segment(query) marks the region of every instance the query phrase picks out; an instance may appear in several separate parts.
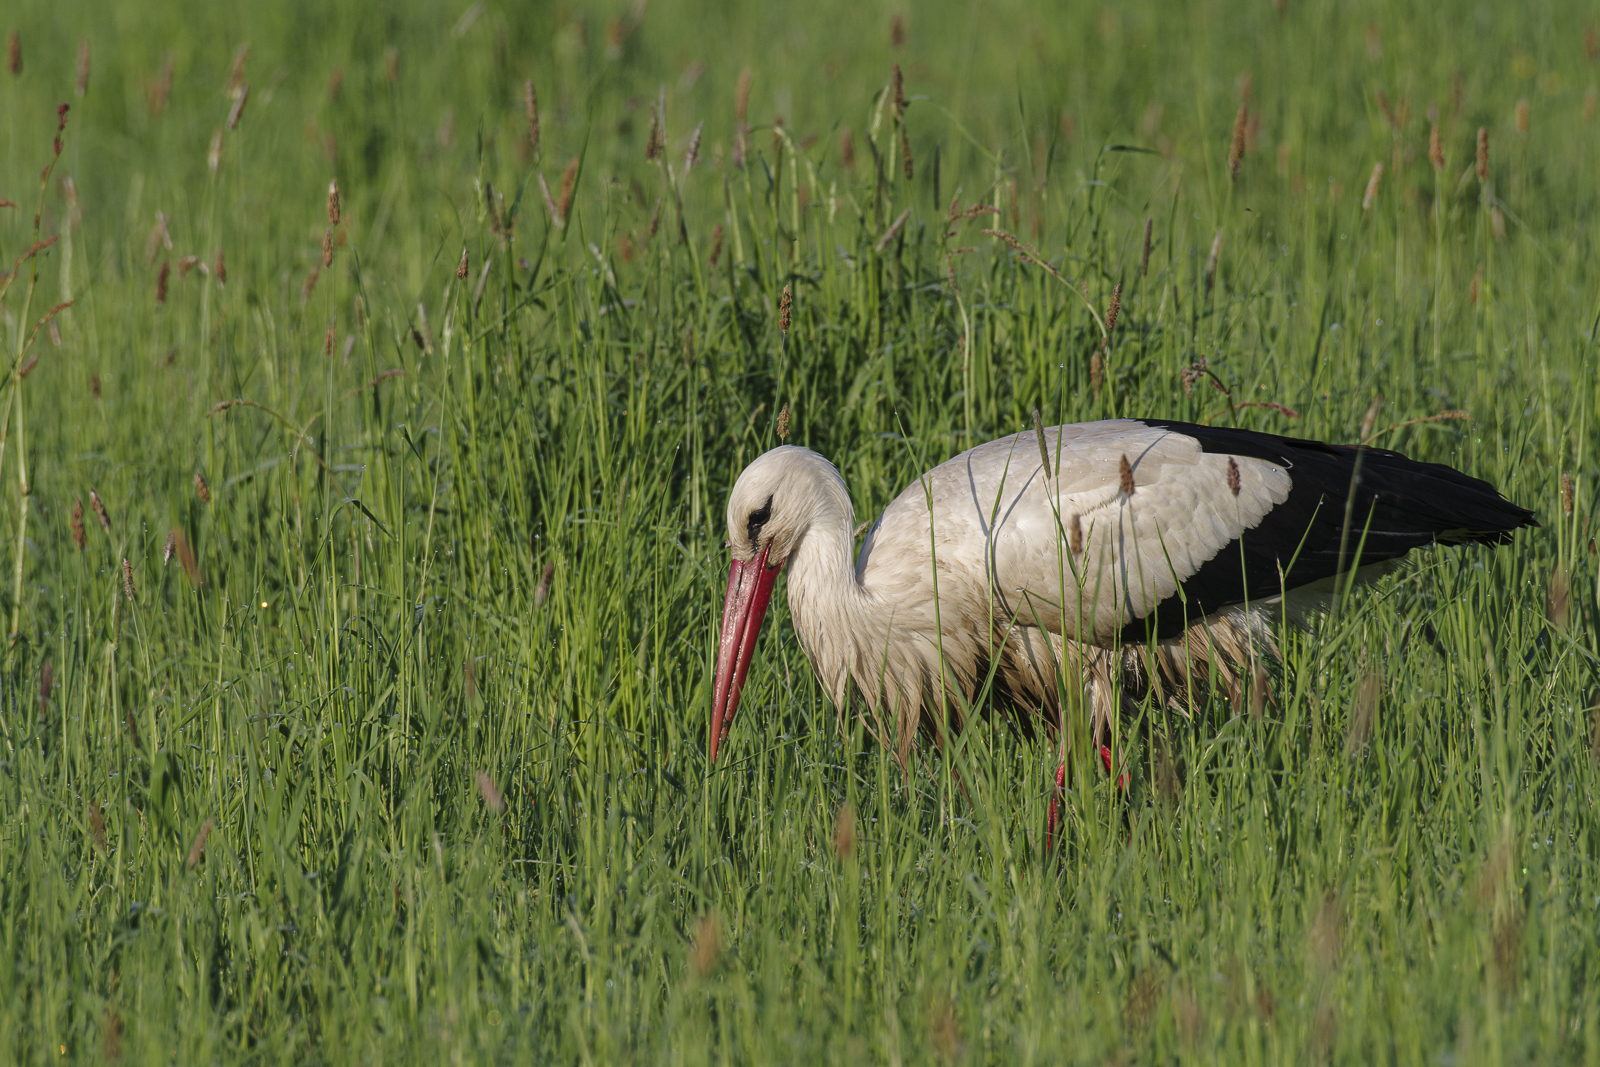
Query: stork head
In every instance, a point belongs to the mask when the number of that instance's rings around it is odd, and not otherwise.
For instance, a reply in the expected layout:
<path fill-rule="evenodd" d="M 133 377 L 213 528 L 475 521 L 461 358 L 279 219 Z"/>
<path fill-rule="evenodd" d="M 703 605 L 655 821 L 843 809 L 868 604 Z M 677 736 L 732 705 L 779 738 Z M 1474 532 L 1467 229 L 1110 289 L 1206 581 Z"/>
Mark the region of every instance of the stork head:
<path fill-rule="evenodd" d="M 777 574 L 804 537 L 814 519 L 841 500 L 848 512 L 849 498 L 838 472 L 820 455 L 800 446 L 780 446 L 754 459 L 737 480 L 728 500 L 728 545 L 732 558 L 720 634 L 709 749 L 713 761 L 733 719 Z"/>

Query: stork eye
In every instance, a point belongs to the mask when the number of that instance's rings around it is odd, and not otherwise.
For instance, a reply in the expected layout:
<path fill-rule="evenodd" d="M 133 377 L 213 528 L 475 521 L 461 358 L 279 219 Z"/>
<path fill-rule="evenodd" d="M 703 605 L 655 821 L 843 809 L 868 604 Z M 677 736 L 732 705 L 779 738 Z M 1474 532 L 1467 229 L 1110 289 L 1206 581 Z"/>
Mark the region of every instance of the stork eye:
<path fill-rule="evenodd" d="M 756 543 L 761 529 L 770 518 L 772 499 L 769 495 L 768 501 L 763 507 L 750 513 L 748 520 L 747 536 L 753 547 Z"/>

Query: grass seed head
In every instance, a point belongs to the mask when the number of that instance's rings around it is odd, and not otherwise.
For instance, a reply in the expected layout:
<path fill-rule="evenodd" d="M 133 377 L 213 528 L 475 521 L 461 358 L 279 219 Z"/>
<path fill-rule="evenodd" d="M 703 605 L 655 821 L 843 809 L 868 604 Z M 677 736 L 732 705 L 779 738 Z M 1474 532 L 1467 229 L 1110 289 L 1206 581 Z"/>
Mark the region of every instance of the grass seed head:
<path fill-rule="evenodd" d="M 746 67 L 741 70 L 737 84 L 735 106 L 735 117 L 738 124 L 743 125 L 747 120 L 752 74 L 750 67 Z"/>
<path fill-rule="evenodd" d="M 80 552 L 86 548 L 86 532 L 83 520 L 83 510 L 81 499 L 75 499 L 70 522 L 71 535 L 73 543 Z"/>
<path fill-rule="evenodd" d="M 1074 513 L 1072 517 L 1069 532 L 1069 549 L 1075 555 L 1081 554 L 1084 546 L 1084 538 L 1081 518 L 1078 513 Z"/>
<path fill-rule="evenodd" d="M 709 261 L 710 267 L 716 268 L 722 249 L 724 234 L 722 223 L 718 223 L 714 226 L 712 234 L 712 246 Z"/>
<path fill-rule="evenodd" d="M 1381 395 L 1375 397 L 1364 416 L 1361 425 L 1357 443 L 1363 443 L 1371 438 L 1377 417 L 1382 407 L 1383 400 Z"/>
<path fill-rule="evenodd" d="M 14 77 L 20 76 L 23 66 L 19 31 L 14 29 L 9 32 L 7 40 L 7 65 L 9 73 Z"/>
<path fill-rule="evenodd" d="M 691 137 L 684 160 L 684 173 L 687 174 L 694 166 L 698 159 L 699 151 L 704 124 L 702 120 L 696 127 Z"/>
<path fill-rule="evenodd" d="M 464 246 L 463 251 L 456 269 L 455 275 L 457 279 L 467 279 L 469 272 L 469 256 L 468 251 Z"/>
<path fill-rule="evenodd" d="M 1114 330 L 1119 316 L 1121 295 L 1121 282 L 1114 284 L 1113 292 L 1105 318 L 1105 328 L 1108 335 Z"/>
<path fill-rule="evenodd" d="M 503 814 L 506 806 L 502 795 L 490 776 L 486 771 L 480 770 L 475 773 L 476 786 L 485 804 L 496 812 Z M 468 669 L 468 679 L 470 679 L 470 662 L 466 665 Z"/>
<path fill-rule="evenodd" d="M 1324 897 L 1308 927 L 1306 937 L 1308 954 L 1318 970 L 1325 974 L 1333 969 L 1342 954 L 1345 917 L 1343 906 L 1337 895 L 1330 891 Z"/>
<path fill-rule="evenodd" d="M 1429 147 L 1428 155 L 1431 164 L 1436 172 L 1443 172 L 1445 160 L 1439 123 L 1434 122 L 1430 128 Z"/>
<path fill-rule="evenodd" d="M 901 69 L 898 63 L 894 63 L 892 67 L 891 94 L 891 101 L 896 113 L 896 118 L 903 117 L 907 104 L 904 94 L 903 85 L 903 77 Z"/>
<path fill-rule="evenodd" d="M 1477 132 L 1476 163 L 1476 175 L 1480 183 L 1487 182 L 1489 175 L 1489 149 L 1488 132 L 1486 127 L 1480 127 Z"/>
<path fill-rule="evenodd" d="M 1504 214 L 1497 202 L 1492 206 L 1490 214 L 1491 231 L 1495 241 L 1500 242 L 1504 241 L 1506 234 Z"/>
<path fill-rule="evenodd" d="M 523 87 L 523 95 L 525 114 L 527 125 L 527 138 L 530 152 L 536 159 L 539 153 L 540 141 L 540 122 L 537 97 L 534 85 L 531 80 L 526 80 Z"/>
<path fill-rule="evenodd" d="M 95 489 L 91 489 L 90 493 L 91 501 L 91 508 L 98 519 L 104 531 L 110 534 L 111 524 L 107 510 L 102 500 Z"/>
<path fill-rule="evenodd" d="M 841 127 L 839 138 L 839 156 L 841 166 L 847 170 L 853 169 L 855 158 L 853 135 L 849 126 Z"/>
<path fill-rule="evenodd" d="M 579 167 L 579 158 L 575 156 L 570 161 L 563 174 L 559 198 L 557 204 L 557 210 L 563 226 L 568 218 L 571 209 Z"/>
<path fill-rule="evenodd" d="M 1227 485 L 1232 494 L 1236 498 L 1240 495 L 1241 489 L 1240 470 L 1235 458 L 1230 456 L 1228 461 L 1227 476 Z"/>
<path fill-rule="evenodd" d="M 1092 391 L 1098 396 L 1103 384 L 1104 365 L 1101 353 L 1098 349 L 1092 354 L 1090 361 L 1090 379 Z"/>
<path fill-rule="evenodd" d="M 168 565 L 175 552 L 176 547 L 177 531 L 175 529 L 169 532 L 164 545 L 162 557 L 163 567 Z"/>
<path fill-rule="evenodd" d="M 85 96 L 90 80 L 91 51 L 89 38 L 83 37 L 79 43 L 74 91 L 76 96 L 80 98 Z"/>
<path fill-rule="evenodd" d="M 1223 243 L 1224 231 L 1220 229 L 1216 234 L 1210 251 L 1205 272 L 1205 289 L 1208 294 L 1214 286 L 1216 273 L 1219 263 Z"/>
<path fill-rule="evenodd" d="M 1368 212 L 1375 200 L 1380 188 L 1384 168 L 1383 163 L 1380 161 L 1375 163 L 1364 193 L 1361 207 L 1364 215 Z"/>
<path fill-rule="evenodd" d="M 323 349 L 325 357 L 332 358 L 336 331 L 336 318 L 331 318 L 325 334 Z"/>
<path fill-rule="evenodd" d="M 207 818 L 193 839 L 186 860 L 187 867 L 192 870 L 202 861 L 208 838 L 214 827 L 214 819 Z"/>
<path fill-rule="evenodd" d="M 217 281 L 219 287 L 226 285 L 227 279 L 227 272 L 225 258 L 223 250 L 219 245 L 217 251 L 215 261 L 213 268 L 213 274 Z"/>
<path fill-rule="evenodd" d="M 235 98 L 225 124 L 225 129 L 229 131 L 236 129 L 249 95 L 249 86 L 247 84 L 242 86 Z"/>
<path fill-rule="evenodd" d="M 207 154 L 207 165 L 212 174 L 216 174 L 220 167 L 223 142 L 223 130 L 219 127 L 212 135 Z"/>
<path fill-rule="evenodd" d="M 333 229 L 327 228 L 324 233 L 321 246 L 321 262 L 323 267 L 331 266 L 332 261 L 334 244 L 333 237 Z"/>
<path fill-rule="evenodd" d="M 231 97 L 237 97 L 245 87 L 246 71 L 246 66 L 251 50 L 251 42 L 245 42 L 236 51 L 233 58 L 227 88 L 227 94 Z"/>
<path fill-rule="evenodd" d="M 1124 498 L 1130 498 L 1136 491 L 1136 486 L 1132 466 L 1125 452 L 1119 459 L 1119 488 Z"/>
<path fill-rule="evenodd" d="M 853 859 L 857 844 L 856 825 L 856 818 L 852 805 L 843 802 L 837 809 L 832 839 L 833 850 L 836 856 L 847 861 Z"/>
<path fill-rule="evenodd" d="M 779 328 L 781 332 L 786 334 L 789 330 L 791 325 L 792 298 L 790 285 L 785 285 L 781 295 L 779 307 Z"/>
<path fill-rule="evenodd" d="M 169 261 L 163 260 L 158 273 L 156 293 L 156 303 L 160 305 L 165 303 L 167 299 L 171 267 Z"/>
<path fill-rule="evenodd" d="M 164 54 L 162 63 L 154 79 L 150 84 L 147 91 L 147 108 L 152 117 L 161 115 L 165 109 L 169 98 L 173 79 L 175 63 L 175 52 L 169 51 Z"/>
<path fill-rule="evenodd" d="M 1236 115 L 1228 156 L 1228 164 L 1230 181 L 1236 181 L 1238 173 L 1245 151 L 1246 130 L 1249 122 L 1248 105 L 1241 104 Z"/>
<path fill-rule="evenodd" d="M 127 559 L 123 558 L 121 564 L 123 590 L 129 602 L 136 601 L 133 579 L 132 567 Z"/>
<path fill-rule="evenodd" d="M 201 472 L 195 470 L 193 479 L 197 495 L 202 504 L 209 505 L 212 500 L 212 495 L 208 485 Z"/>
<path fill-rule="evenodd" d="M 541 574 L 534 593 L 534 607 L 541 607 L 547 599 L 551 588 L 555 571 L 555 562 L 551 561 L 546 563 L 542 569 Z"/>
<path fill-rule="evenodd" d="M 1572 477 L 1570 472 L 1563 471 L 1560 479 L 1562 508 L 1564 516 L 1571 517 L 1574 512 L 1574 491 Z"/>
<path fill-rule="evenodd" d="M 315 262 L 302 287 L 301 302 L 303 306 L 308 302 L 318 282 L 323 264 L 319 261 Z"/>
<path fill-rule="evenodd" d="M 179 562 L 192 586 L 197 589 L 205 585 L 205 580 L 193 551 L 183 531 L 175 530 L 176 552 Z"/>
<path fill-rule="evenodd" d="M 906 17 L 902 12 L 897 11 L 891 14 L 890 25 L 890 43 L 893 48 L 900 48 L 905 44 L 907 28 Z"/>
<path fill-rule="evenodd" d="M 789 406 L 785 404 L 780 411 L 777 417 L 775 431 L 778 439 L 786 441 L 790 433 L 790 422 L 791 418 Z"/>
<path fill-rule="evenodd" d="M 1531 122 L 1529 101 L 1524 97 L 1517 101 L 1514 111 L 1515 125 L 1518 132 L 1523 135 L 1528 134 Z"/>

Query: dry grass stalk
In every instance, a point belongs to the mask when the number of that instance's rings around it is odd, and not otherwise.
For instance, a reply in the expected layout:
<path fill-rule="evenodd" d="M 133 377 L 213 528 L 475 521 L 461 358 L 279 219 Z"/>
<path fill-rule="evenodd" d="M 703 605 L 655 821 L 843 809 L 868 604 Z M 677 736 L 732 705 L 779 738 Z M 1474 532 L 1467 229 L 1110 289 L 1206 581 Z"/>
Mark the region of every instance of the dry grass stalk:
<path fill-rule="evenodd" d="M 1384 168 L 1383 163 L 1380 161 L 1375 163 L 1364 193 L 1361 207 L 1364 215 L 1368 212 L 1375 200 L 1380 188 Z"/>
<path fill-rule="evenodd" d="M 187 857 L 187 867 L 192 870 L 202 861 L 208 838 L 214 827 L 214 819 L 207 818 L 192 841 Z"/>
<path fill-rule="evenodd" d="M 1246 130 L 1249 122 L 1248 106 L 1242 103 L 1236 115 L 1228 156 L 1228 164 L 1230 181 L 1236 181 L 1238 173 L 1245 151 Z"/>
<path fill-rule="evenodd" d="M 785 285 L 781 294 L 779 306 L 779 331 L 787 335 L 791 325 L 792 297 L 790 285 Z"/>
<path fill-rule="evenodd" d="M 80 98 L 85 96 L 90 80 L 91 51 L 89 38 L 83 37 L 79 43 L 74 90 L 76 96 Z"/>
<path fill-rule="evenodd" d="M 536 91 L 532 80 L 526 80 L 523 87 L 523 96 L 527 128 L 527 135 L 529 150 L 536 160 L 538 156 L 540 145 L 540 125 L 538 105 Z"/>
<path fill-rule="evenodd" d="M 1521 98 L 1516 102 L 1514 113 L 1516 128 L 1520 134 L 1526 135 L 1529 131 L 1531 122 L 1529 101 L 1525 98 Z"/>
<path fill-rule="evenodd" d="M 91 489 L 90 495 L 91 499 L 91 508 L 105 532 L 110 533 L 111 525 L 107 509 L 95 489 Z"/>
<path fill-rule="evenodd" d="M 223 130 L 219 127 L 213 134 L 207 151 L 207 162 L 208 168 L 213 174 L 217 173 L 220 167 L 223 141 Z"/>
<path fill-rule="evenodd" d="M 1140 270 L 1141 277 L 1147 276 L 1150 256 L 1152 248 L 1153 226 L 1153 216 L 1147 216 L 1144 231 Z"/>
<path fill-rule="evenodd" d="M 20 76 L 22 69 L 22 57 L 19 32 L 14 29 L 9 32 L 7 40 L 7 64 L 9 73 L 13 76 Z"/>
<path fill-rule="evenodd" d="M 476 786 L 486 805 L 498 813 L 504 814 L 506 806 L 502 795 L 490 776 L 486 771 L 478 770 L 475 776 Z M 470 662 L 465 665 L 468 669 L 468 679 L 471 681 Z"/>
<path fill-rule="evenodd" d="M 86 533 L 83 520 L 83 511 L 81 499 L 76 499 L 71 515 L 70 525 L 72 541 L 78 550 L 82 551 L 86 546 Z"/>
<path fill-rule="evenodd" d="M 1363 671 L 1357 687 L 1355 703 L 1349 722 L 1345 748 L 1346 758 L 1357 757 L 1365 753 L 1378 719 L 1382 687 L 1381 676 L 1370 668 Z"/>
<path fill-rule="evenodd" d="M 133 571 L 128 560 L 123 558 L 121 564 L 123 590 L 129 602 L 136 602 L 133 578 Z"/>
<path fill-rule="evenodd" d="M 534 607 L 541 607 L 547 599 L 553 580 L 555 569 L 555 561 L 549 561 L 542 569 L 541 574 L 534 593 Z"/>
<path fill-rule="evenodd" d="M 115 1062 L 120 1060 L 123 1050 L 122 1040 L 123 1024 L 119 1014 L 114 1008 L 107 1006 L 102 1024 L 101 1039 L 102 1056 L 106 1061 Z"/>
<path fill-rule="evenodd" d="M 722 953 L 721 925 L 715 914 L 703 914 L 697 921 L 692 937 L 689 958 L 690 969 L 698 977 L 703 978 L 709 976 L 718 966 Z"/>
<path fill-rule="evenodd" d="M 1119 467 L 1119 487 L 1122 495 L 1125 499 L 1131 497 L 1137 491 L 1133 473 L 1132 466 L 1126 454 L 1120 456 Z"/>
<path fill-rule="evenodd" d="M 1428 157 L 1431 164 L 1436 172 L 1443 172 L 1445 161 L 1441 132 L 1438 123 L 1434 122 L 1430 129 Z"/>
<path fill-rule="evenodd" d="M 163 567 L 168 565 L 175 551 L 176 545 L 177 532 L 175 529 L 169 532 L 163 547 L 162 559 Z"/>
<path fill-rule="evenodd" d="M 88 816 L 91 832 L 96 847 L 101 853 L 105 853 L 109 847 L 103 811 L 97 802 L 90 801 L 88 805 Z"/>
<path fill-rule="evenodd" d="M 249 96 L 249 86 L 247 84 L 242 86 L 238 94 L 236 95 L 225 124 L 225 129 L 231 131 L 235 129 L 241 117 L 244 108 Z"/>
<path fill-rule="evenodd" d="M 832 839 L 833 852 L 841 859 L 848 861 L 853 859 L 857 843 L 856 818 L 853 808 L 849 803 L 842 803 L 837 810 Z"/>
<path fill-rule="evenodd" d="M 785 403 L 777 417 L 775 431 L 777 436 L 780 440 L 787 440 L 790 433 L 790 423 L 791 419 L 789 406 Z"/>
<path fill-rule="evenodd" d="M 953 1063 L 961 1056 L 964 1048 L 953 1004 L 946 995 L 938 995 L 930 1004 L 928 1010 L 928 1029 L 929 1043 L 942 1062 Z"/>

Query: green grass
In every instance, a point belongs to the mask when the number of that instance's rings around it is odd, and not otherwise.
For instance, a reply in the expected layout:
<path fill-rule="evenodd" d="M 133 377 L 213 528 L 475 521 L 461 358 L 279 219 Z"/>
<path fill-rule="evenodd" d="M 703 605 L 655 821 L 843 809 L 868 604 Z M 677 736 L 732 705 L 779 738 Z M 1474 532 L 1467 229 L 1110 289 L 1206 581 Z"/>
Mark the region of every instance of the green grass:
<path fill-rule="evenodd" d="M 1046 15 L 1025 3 L 917 5 L 897 50 L 884 6 L 654 3 L 637 25 L 623 5 L 523 14 L 517 5 L 210 6 L 20 3 L 21 76 L 1 75 L 0 259 L 27 252 L 59 102 L 73 105 L 39 225 L 48 239 L 4 295 L 7 434 L 0 485 L 0 606 L 17 631 L 5 653 L 0 746 L 0 1043 L 19 1062 L 1284 1062 L 1438 1064 L 1600 1062 L 1600 759 L 1595 528 L 1600 123 L 1584 118 L 1600 69 L 1584 52 L 1586 7 L 1345 3 L 1126 5 Z M 1133 787 L 1081 775 L 1059 857 L 1041 854 L 1053 754 L 990 719 L 904 773 L 856 729 L 842 735 L 776 601 L 724 764 L 704 762 L 727 489 L 790 406 L 796 440 L 833 458 L 869 516 L 928 464 L 1031 422 L 1152 414 L 1352 441 L 1377 396 L 1376 430 L 1460 408 L 1473 420 L 1412 423 L 1379 441 L 1493 481 L 1544 522 L 1501 551 L 1434 551 L 1285 643 L 1259 716 L 1214 699 L 1192 721 L 1123 723 Z M 209 168 L 235 48 L 248 40 L 248 103 Z M 1120 283 L 1123 309 L 1100 390 L 1090 384 L 1098 329 L 1074 286 L 1100 311 Z M 343 192 L 342 244 L 307 296 L 332 177 Z M 881 95 L 895 61 L 905 70 L 911 179 Z M 554 227 L 543 202 L 573 159 L 581 160 L 566 227 Z M 998 225 L 1040 248 L 1069 287 L 979 231 Z M 1247 70 L 1251 147 L 1231 181 L 1227 154 Z M 733 165 L 741 68 L 752 69 L 745 167 Z M 666 96 L 666 168 L 644 157 L 658 90 Z M 527 152 L 523 80 L 540 95 L 542 150 Z M 161 558 L 171 529 L 194 549 L 195 575 Z M 1231 393 L 1244 408 L 1182 372 L 1203 357 Z M 946 226 L 955 195 L 1000 210 Z M 1471 173 L 1478 127 L 1489 130 L 1490 182 Z M 854 850 L 834 848 L 840 805 L 856 812 Z M 73 94 L 79 38 L 92 45 L 87 93 Z M 1429 108 L 1436 106 L 1446 166 L 1428 163 Z M 170 51 L 171 93 L 160 115 L 149 100 Z M 54 339 L 32 324 L 71 293 Z M 699 164 L 683 173 L 689 133 L 704 121 Z M 1568 592 L 1564 627 L 1547 606 L 1561 574 Z M 775 308 L 793 290 L 794 328 L 780 337 Z M 88 546 L 74 547 L 70 514 L 81 499 Z M 1375 161 L 1387 168 L 1370 209 L 1362 196 Z"/>

